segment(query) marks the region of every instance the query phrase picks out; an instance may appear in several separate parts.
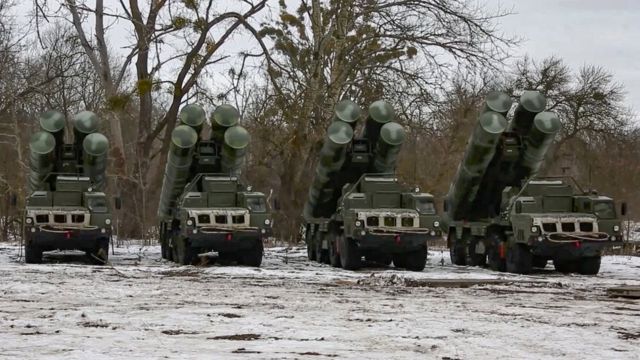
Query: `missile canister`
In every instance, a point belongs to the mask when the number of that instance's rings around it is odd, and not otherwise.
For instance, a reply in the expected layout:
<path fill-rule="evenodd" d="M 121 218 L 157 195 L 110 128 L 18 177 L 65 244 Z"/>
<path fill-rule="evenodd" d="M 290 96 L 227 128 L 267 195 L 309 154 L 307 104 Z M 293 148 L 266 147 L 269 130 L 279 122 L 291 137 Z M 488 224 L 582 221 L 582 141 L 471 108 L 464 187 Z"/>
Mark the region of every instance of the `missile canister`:
<path fill-rule="evenodd" d="M 381 127 L 379 134 L 379 139 L 377 143 L 374 160 L 373 161 L 373 171 L 379 173 L 394 173 L 398 156 L 405 138 L 405 132 L 403 127 L 399 124 L 394 122 L 390 122 Z"/>
<path fill-rule="evenodd" d="M 545 156 L 556 135 L 560 129 L 561 125 L 560 121 L 555 113 L 544 111 L 536 115 L 528 135 L 525 139 L 523 153 L 520 166 L 523 171 L 522 178 L 527 178 L 536 175 L 544 161 Z"/>
<path fill-rule="evenodd" d="M 84 175 L 90 177 L 94 189 L 100 191 L 104 190 L 106 182 L 106 170 L 109 145 L 108 139 L 102 133 L 91 133 L 84 138 L 83 143 L 83 169 Z"/>
<path fill-rule="evenodd" d="M 191 104 L 183 107 L 180 112 L 179 117 L 181 123 L 189 126 L 193 128 L 196 132 L 199 135 L 202 130 L 204 123 L 206 119 L 206 115 L 205 110 L 200 106 L 195 104 Z"/>
<path fill-rule="evenodd" d="M 233 176 L 239 176 L 241 173 L 241 169 L 244 162 L 248 145 L 250 140 L 250 136 L 247 130 L 240 126 L 236 125 L 226 130 L 224 134 L 224 141 L 221 153 L 221 169 L 223 173 L 232 175 Z"/>
<path fill-rule="evenodd" d="M 55 154 L 56 142 L 54 136 L 50 133 L 46 131 L 39 131 L 32 135 L 29 142 L 30 154 L 29 191 L 44 190 L 47 188 L 41 183 L 53 170 L 55 162 Z"/>
<path fill-rule="evenodd" d="M 219 142 L 224 142 L 224 134 L 228 128 L 232 127 L 237 125 L 240 118 L 240 114 L 238 110 L 231 105 L 225 104 L 219 106 L 214 110 L 211 121 L 211 140 L 215 140 Z"/>
<path fill-rule="evenodd" d="M 76 148 L 80 149 L 86 136 L 97 131 L 99 124 L 98 118 L 96 114 L 90 111 L 82 111 L 74 116 L 73 127 L 74 125 L 74 133 Z"/>
<path fill-rule="evenodd" d="M 505 93 L 497 91 L 492 91 L 487 94 L 482 112 L 483 113 L 492 111 L 500 114 L 505 117 L 511 108 L 513 101 L 510 96 Z"/>
<path fill-rule="evenodd" d="M 514 132 L 521 136 L 526 136 L 531 128 L 536 115 L 544 110 L 546 106 L 546 99 L 542 94 L 537 91 L 524 91 L 520 98 L 519 103 L 515 110 L 513 119 L 510 125 L 510 131 Z"/>
<path fill-rule="evenodd" d="M 171 215 L 171 209 L 175 207 L 175 203 L 178 197 L 182 192 L 190 176 L 190 169 L 192 162 L 194 148 L 198 141 L 198 135 L 194 129 L 186 125 L 179 125 L 173 131 L 171 135 L 171 142 L 166 165 L 158 212 L 158 217 L 166 217 Z"/>
<path fill-rule="evenodd" d="M 60 112 L 51 110 L 45 112 L 40 115 L 39 120 L 40 125 L 42 130 L 46 131 L 52 134 L 56 141 L 56 146 L 61 146 L 64 142 L 64 131 L 66 124 L 64 115 Z"/>
<path fill-rule="evenodd" d="M 451 185 L 445 201 L 450 220 L 459 220 L 463 219 L 466 213 L 478 194 L 479 185 L 488 166 L 495 154 L 497 145 L 502 134 L 506 130 L 507 124 L 505 117 L 498 113 L 490 111 L 481 115 L 477 124 L 471 136 L 463 158 L 457 170 L 454 180 Z"/>
<path fill-rule="evenodd" d="M 309 218 L 323 216 L 321 207 L 324 204 L 331 201 L 334 195 L 334 189 L 331 184 L 332 177 L 340 170 L 346 159 L 346 151 L 353 138 L 353 129 L 349 123 L 341 121 L 335 121 L 329 126 L 324 143 L 319 155 L 319 162 L 316 168 L 316 174 L 309 191 L 308 201 L 306 202 L 304 210 L 304 217 Z"/>
<path fill-rule="evenodd" d="M 361 109 L 354 101 L 348 100 L 343 100 L 337 103 L 334 109 L 334 113 L 333 122 L 340 121 L 349 124 L 354 130 L 360 117 Z"/>
<path fill-rule="evenodd" d="M 378 100 L 371 104 L 368 109 L 368 116 L 365 123 L 365 129 L 363 135 L 363 137 L 367 138 L 372 149 L 375 149 L 382 127 L 389 122 L 394 120 L 395 116 L 395 112 L 392 106 L 387 102 L 383 100 Z"/>

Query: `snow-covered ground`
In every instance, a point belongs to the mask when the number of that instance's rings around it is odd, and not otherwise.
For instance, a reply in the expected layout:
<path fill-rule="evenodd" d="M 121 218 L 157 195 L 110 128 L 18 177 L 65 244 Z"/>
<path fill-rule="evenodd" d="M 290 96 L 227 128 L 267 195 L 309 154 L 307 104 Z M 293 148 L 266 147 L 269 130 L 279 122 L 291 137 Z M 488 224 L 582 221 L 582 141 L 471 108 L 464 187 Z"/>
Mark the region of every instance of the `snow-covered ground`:
<path fill-rule="evenodd" d="M 0 246 L 0 358 L 23 359 L 149 359 L 164 358 L 187 359 L 318 359 L 331 358 L 364 359 L 640 359 L 640 300 L 608 298 L 606 288 L 622 285 L 640 286 L 640 257 L 604 257 L 601 273 L 595 277 L 556 274 L 551 267 L 530 276 L 504 274 L 482 269 L 451 266 L 446 253 L 432 250 L 427 268 L 419 273 L 380 268 L 350 272 L 306 261 L 304 248 L 268 248 L 262 268 L 211 265 L 207 266 L 178 266 L 160 259 L 158 247 L 129 246 L 116 249 L 111 259 L 112 266 L 94 266 L 86 264 L 82 255 L 49 254 L 42 265 L 25 265 L 19 257 L 19 246 Z"/>

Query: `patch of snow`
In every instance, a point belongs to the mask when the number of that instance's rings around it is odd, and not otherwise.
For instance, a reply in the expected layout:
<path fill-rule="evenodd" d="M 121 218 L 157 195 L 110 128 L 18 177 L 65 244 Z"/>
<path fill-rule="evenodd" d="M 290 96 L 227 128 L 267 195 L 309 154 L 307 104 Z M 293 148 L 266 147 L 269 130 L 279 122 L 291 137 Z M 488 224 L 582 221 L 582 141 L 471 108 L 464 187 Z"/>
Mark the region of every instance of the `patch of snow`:
<path fill-rule="evenodd" d="M 80 252 L 47 253 L 44 264 L 28 265 L 21 262 L 17 245 L 0 246 L 0 358 L 23 359 L 61 358 L 70 359 L 146 359 L 150 358 L 299 359 L 414 359 L 418 358 L 483 359 L 537 359 L 578 358 L 637 359 L 640 342 L 640 301 L 606 297 L 606 288 L 624 285 L 640 286 L 640 257 L 604 256 L 600 274 L 596 276 L 562 275 L 553 271 L 551 265 L 529 276 L 500 273 L 480 268 L 452 266 L 445 251 L 430 251 L 428 265 L 423 272 L 400 271 L 393 268 L 368 268 L 353 272 L 307 261 L 305 248 L 267 248 L 262 268 L 231 266 L 180 266 L 161 259 L 159 246 L 130 245 L 116 248 L 109 267 L 88 265 Z M 450 287 L 438 286 L 445 278 L 454 285 Z M 457 280 L 462 284 L 473 280 L 476 284 L 455 286 Z"/>

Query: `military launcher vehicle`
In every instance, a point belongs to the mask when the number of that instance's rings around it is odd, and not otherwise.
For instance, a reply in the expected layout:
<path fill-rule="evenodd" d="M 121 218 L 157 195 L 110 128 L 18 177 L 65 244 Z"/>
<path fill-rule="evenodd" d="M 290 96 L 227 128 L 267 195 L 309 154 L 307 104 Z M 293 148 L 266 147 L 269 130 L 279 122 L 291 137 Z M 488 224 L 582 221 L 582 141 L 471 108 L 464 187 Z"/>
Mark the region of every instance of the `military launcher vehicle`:
<path fill-rule="evenodd" d="M 361 268 L 363 256 L 368 261 L 389 265 L 393 261 L 395 266 L 417 271 L 423 270 L 426 262 L 428 242 L 441 236 L 440 219 L 436 212 L 433 195 L 402 186 L 394 175 L 398 153 L 405 136 L 403 127 L 393 121 L 394 109 L 385 101 L 376 101 L 370 107 L 362 136 L 354 137 L 354 132 L 361 110 L 353 101 L 345 100 L 336 105 L 334 120 L 328 129 L 303 215 L 304 220 L 303 231 L 309 259 L 351 270 Z"/>
<path fill-rule="evenodd" d="M 172 134 L 158 212 L 160 220 L 160 240 L 163 258 L 185 265 L 194 263 L 200 254 L 213 251 L 218 252 L 219 258 L 250 266 L 260 266 L 263 254 L 263 239 L 271 235 L 272 219 L 268 210 L 265 195 L 241 184 L 239 178 L 250 138 L 248 132 L 238 124 L 239 112 L 231 105 L 222 105 L 216 108 L 211 119 L 212 126 L 210 139 L 202 140 L 200 134 L 206 118 L 204 109 L 197 105 L 187 105 L 180 112 L 180 125 L 175 128 Z"/>
<path fill-rule="evenodd" d="M 112 213 L 104 191 L 106 178 L 105 173 L 107 164 L 108 140 L 104 135 L 97 133 L 98 119 L 94 113 L 87 111 L 77 114 L 73 120 L 74 143 L 64 143 L 65 119 L 64 115 L 56 111 L 49 111 L 41 115 L 39 120 L 42 130 L 32 136 L 29 143 L 30 153 L 29 192 L 27 197 L 24 223 L 25 259 L 26 263 L 38 263 L 42 261 L 43 252 L 53 250 L 84 250 L 94 263 L 103 264 L 107 262 L 110 238 L 112 233 Z M 120 206 L 117 198 L 116 207 Z"/>
<path fill-rule="evenodd" d="M 512 102 L 508 95 L 497 92 L 491 93 L 487 98 L 477 124 L 468 141 L 467 148 L 445 200 L 444 226 L 448 234 L 448 244 L 452 262 L 457 265 L 488 266 L 495 270 L 517 273 L 529 273 L 533 267 L 544 267 L 550 259 L 558 271 L 598 274 L 602 250 L 606 247 L 620 244 L 622 240 L 621 221 L 611 198 L 583 191 L 569 178 L 536 178 L 548 150 L 561 126 L 555 113 L 545 111 L 546 99 L 536 91 L 524 91 L 509 126 L 505 117 L 510 110 Z M 620 216 L 626 213 L 626 204 L 622 204 Z"/>

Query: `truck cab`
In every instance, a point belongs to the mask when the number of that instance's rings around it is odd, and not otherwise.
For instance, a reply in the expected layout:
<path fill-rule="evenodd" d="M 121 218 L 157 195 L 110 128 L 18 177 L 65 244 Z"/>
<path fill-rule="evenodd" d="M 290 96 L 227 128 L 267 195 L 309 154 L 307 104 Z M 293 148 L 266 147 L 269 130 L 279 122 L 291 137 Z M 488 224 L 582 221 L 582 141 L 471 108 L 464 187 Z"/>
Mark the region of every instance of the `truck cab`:
<path fill-rule="evenodd" d="M 395 175 L 381 174 L 364 174 L 355 184 L 346 184 L 343 188 L 343 194 L 338 202 L 339 206 L 335 217 L 339 257 L 347 266 L 358 267 L 360 256 L 385 264 L 390 264 L 392 260 L 396 266 L 419 271 L 425 267 L 428 242 L 441 238 L 440 219 L 435 209 L 434 200 L 431 194 L 420 192 L 418 188 L 411 192 L 401 185 Z"/>
<path fill-rule="evenodd" d="M 43 251 L 60 250 L 83 250 L 88 254 L 91 260 L 97 263 L 105 263 L 108 259 L 108 246 L 112 233 L 112 214 L 105 193 L 93 189 L 89 177 L 66 174 L 49 174 L 56 179 L 48 179 L 43 184 L 53 184 L 42 190 L 37 190 L 28 195 L 26 201 L 24 228 L 26 245 L 25 250 L 25 256 L 28 263 L 41 263 Z"/>
<path fill-rule="evenodd" d="M 178 198 L 172 220 L 162 222 L 163 234 L 161 240 L 164 256 L 182 264 L 194 263 L 198 254 L 213 251 L 218 252 L 220 257 L 251 266 L 260 266 L 263 250 L 263 239 L 272 235 L 272 219 L 267 207 L 266 197 L 263 193 L 254 191 L 249 187 L 244 187 L 235 176 L 216 174 L 199 174 L 187 184 L 183 194 Z"/>

